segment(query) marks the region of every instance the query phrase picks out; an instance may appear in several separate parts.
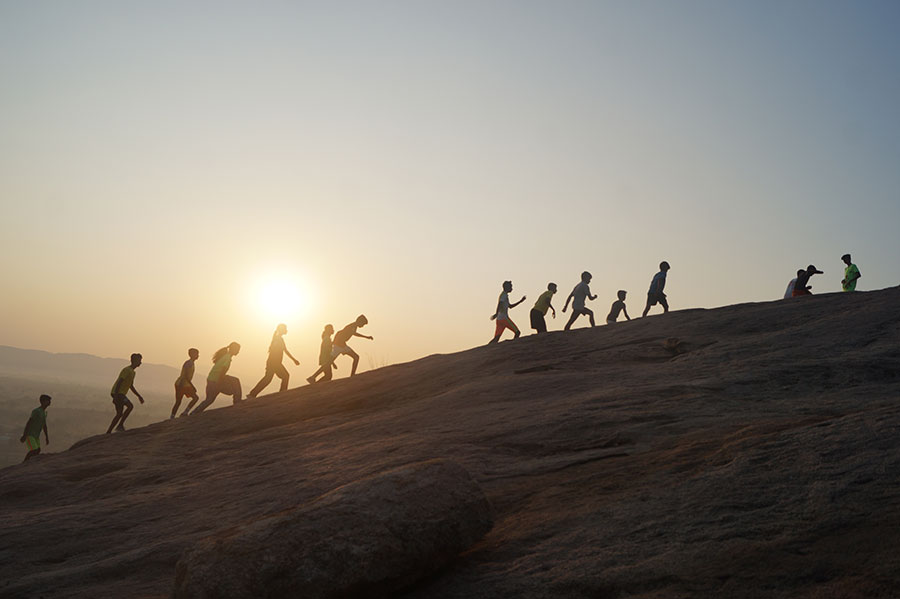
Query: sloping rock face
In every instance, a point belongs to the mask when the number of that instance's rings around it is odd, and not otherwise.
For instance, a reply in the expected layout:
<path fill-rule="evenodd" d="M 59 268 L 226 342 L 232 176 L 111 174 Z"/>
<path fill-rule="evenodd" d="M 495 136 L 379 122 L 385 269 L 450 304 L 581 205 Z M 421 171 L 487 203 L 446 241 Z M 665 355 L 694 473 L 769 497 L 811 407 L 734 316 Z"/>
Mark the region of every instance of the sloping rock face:
<path fill-rule="evenodd" d="M 366 372 L 356 377 L 296 389 L 187 418 L 82 441 L 70 450 L 0 470 L 0 598 L 161 598 L 171 596 L 177 560 L 204 539 L 228 536 L 247 524 L 312 503 L 338 488 L 397 468 L 437 458 L 453 459 L 474 477 L 492 505 L 494 525 L 484 538 L 438 573 L 403 592 L 404 599 L 670 598 L 863 599 L 900 596 L 900 327 L 900 288 L 880 291 L 825 295 L 713 309 L 677 311 L 614 325 L 534 336 Z"/>
<path fill-rule="evenodd" d="M 480 487 L 460 465 L 444 460 L 434 460 L 397 469 L 346 485 L 305 506 L 260 520 L 223 535 L 199 542 L 180 559 L 177 565 L 174 597 L 178 599 L 245 599 L 299 597 L 310 599 L 387 597 L 438 570 L 481 538 L 492 526 L 490 507 Z"/>

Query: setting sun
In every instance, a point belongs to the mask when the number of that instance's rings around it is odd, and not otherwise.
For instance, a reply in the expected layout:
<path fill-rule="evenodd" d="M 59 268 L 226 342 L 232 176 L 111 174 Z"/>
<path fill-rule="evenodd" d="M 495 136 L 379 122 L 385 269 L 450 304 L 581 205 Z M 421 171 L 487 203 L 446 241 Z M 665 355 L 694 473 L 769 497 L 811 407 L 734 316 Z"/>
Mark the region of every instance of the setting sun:
<path fill-rule="evenodd" d="M 308 294 L 299 280 L 295 277 L 284 275 L 279 275 L 266 278 L 259 287 L 256 299 L 257 308 L 262 316 L 267 319 L 282 321 L 291 321 L 305 313 L 308 307 Z"/>

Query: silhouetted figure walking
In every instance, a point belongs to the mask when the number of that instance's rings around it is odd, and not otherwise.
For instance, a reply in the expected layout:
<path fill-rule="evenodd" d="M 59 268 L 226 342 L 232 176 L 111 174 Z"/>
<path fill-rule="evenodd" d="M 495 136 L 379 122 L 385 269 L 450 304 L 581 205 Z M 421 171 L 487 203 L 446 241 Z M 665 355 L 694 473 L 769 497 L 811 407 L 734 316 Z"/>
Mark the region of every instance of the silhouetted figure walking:
<path fill-rule="evenodd" d="M 144 399 L 134 387 L 135 369 L 142 364 L 142 355 L 138 353 L 133 353 L 130 357 L 131 364 L 122 369 L 111 390 L 112 401 L 116 410 L 116 414 L 111 423 L 107 431 L 108 435 L 114 430 L 121 432 L 125 432 L 124 423 L 133 409 L 133 403 L 128 399 L 126 395 L 129 390 L 134 393 L 143 405 Z"/>
<path fill-rule="evenodd" d="M 41 450 L 40 441 L 40 434 L 43 430 L 46 442 L 49 446 L 49 435 L 46 421 L 47 417 L 46 411 L 50 404 L 52 399 L 49 395 L 41 394 L 39 401 L 40 405 L 33 410 L 25 426 L 20 442 L 25 443 L 28 450 L 23 462 L 36 455 L 40 454 Z"/>
<path fill-rule="evenodd" d="M 320 352 L 318 362 L 321 368 L 314 374 L 306 379 L 311 384 L 316 382 L 316 376 L 321 373 L 323 374 L 321 382 L 332 380 L 332 368 L 337 368 L 336 364 L 333 363 L 332 359 L 333 343 L 331 337 L 334 332 L 334 328 L 331 324 L 327 324 L 324 328 L 322 335 L 322 341 L 320 347 Z"/>
<path fill-rule="evenodd" d="M 272 338 L 268 351 L 268 358 L 266 364 L 264 376 L 248 394 L 248 398 L 256 398 L 258 394 L 269 384 L 276 375 L 281 379 L 280 392 L 287 390 L 289 382 L 289 373 L 282 363 L 284 353 L 298 366 L 300 361 L 293 357 L 286 347 L 283 337 L 287 332 L 287 325 L 282 323 L 277 326 Z"/>
<path fill-rule="evenodd" d="M 823 271 L 817 270 L 814 265 L 809 265 L 806 270 L 799 270 L 796 282 L 792 293 L 792 297 L 796 297 L 812 295 L 810 291 L 812 287 L 808 284 L 811 277 L 816 274 L 824 274 Z"/>
<path fill-rule="evenodd" d="M 851 256 L 850 254 L 844 254 L 841 259 L 846 264 L 844 278 L 841 282 L 843 291 L 855 291 L 858 279 L 861 277 L 860 271 L 856 265 L 852 263 Z"/>
<path fill-rule="evenodd" d="M 495 331 L 495 336 L 488 344 L 498 342 L 504 330 L 509 328 L 514 334 L 514 338 L 520 337 L 520 331 L 510 318 L 508 314 L 508 310 L 515 307 L 525 301 L 526 296 L 524 296 L 516 303 L 510 304 L 509 295 L 513 288 L 512 281 L 504 281 L 502 285 L 502 291 L 498 299 L 498 303 L 495 313 L 491 317 L 492 320 L 496 320 Z"/>
<path fill-rule="evenodd" d="M 190 411 L 191 408 L 199 399 L 196 388 L 191 382 L 195 372 L 195 363 L 199 356 L 199 352 L 195 347 L 188 350 L 189 359 L 184 362 L 179 376 L 175 382 L 175 403 L 171 412 L 170 419 L 175 419 L 183 398 L 186 396 L 192 399 L 181 415 L 186 416 Z"/>
<path fill-rule="evenodd" d="M 630 321 L 630 318 L 627 312 L 626 306 L 624 302 L 627 292 L 623 290 L 619 290 L 617 293 L 617 300 L 612 303 L 610 312 L 607 317 L 607 324 L 612 324 L 616 322 L 620 311 L 624 313 L 625 318 Z"/>
<path fill-rule="evenodd" d="M 543 292 L 535 303 L 530 313 L 531 328 L 538 333 L 543 333 L 547 332 L 545 317 L 548 309 L 552 311 L 552 315 L 555 320 L 556 314 L 555 308 L 551 305 L 552 297 L 557 291 L 557 285 L 552 282 L 548 284 L 547 291 Z"/>
<path fill-rule="evenodd" d="M 241 401 L 242 393 L 239 379 L 227 374 L 231 364 L 232 358 L 240 352 L 241 347 L 239 343 L 234 342 L 216 351 L 212 358 L 214 364 L 207 376 L 206 397 L 191 414 L 199 414 L 212 404 L 220 393 L 233 397 L 233 404 L 237 404 Z"/>
<path fill-rule="evenodd" d="M 670 268 L 668 262 L 664 261 L 659 264 L 660 270 L 652 279 L 647 298 L 647 302 L 641 317 L 646 317 L 651 307 L 658 303 L 663 307 L 664 313 L 668 312 L 669 308 L 664 290 L 666 282 L 667 273 Z"/>
<path fill-rule="evenodd" d="M 592 310 L 586 308 L 585 303 L 586 299 L 595 300 L 597 296 L 591 294 L 589 285 L 593 277 L 590 272 L 584 271 L 581 276 L 581 282 L 575 286 L 570 294 L 567 298 L 564 306 L 561 312 L 565 313 L 569 305 L 570 299 L 572 302 L 572 313 L 563 330 L 569 330 L 576 320 L 581 315 L 588 315 L 591 327 L 595 326 L 594 314 Z"/>

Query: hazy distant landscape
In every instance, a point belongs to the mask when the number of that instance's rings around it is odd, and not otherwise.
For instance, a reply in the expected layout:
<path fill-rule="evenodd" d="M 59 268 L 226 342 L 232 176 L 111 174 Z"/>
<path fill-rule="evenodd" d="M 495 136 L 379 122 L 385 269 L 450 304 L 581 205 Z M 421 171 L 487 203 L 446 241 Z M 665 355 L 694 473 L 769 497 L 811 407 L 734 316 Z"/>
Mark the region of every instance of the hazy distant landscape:
<path fill-rule="evenodd" d="M 69 448 L 76 441 L 105 431 L 114 413 L 109 394 L 109 390 L 118 373 L 128 362 L 122 359 L 103 358 L 86 354 L 60 354 L 0 346 L 0 467 L 21 462 L 26 452 L 19 440 L 30 413 L 38 404 L 38 396 L 45 392 L 54 398 L 48 413 L 48 426 L 51 444 L 44 451 L 59 452 Z M 135 400 L 136 407 L 129 419 L 129 428 L 142 426 L 168 417 L 174 400 L 170 389 L 179 371 L 167 365 L 144 364 L 139 368 L 136 384 L 147 402 L 142 406 Z"/>

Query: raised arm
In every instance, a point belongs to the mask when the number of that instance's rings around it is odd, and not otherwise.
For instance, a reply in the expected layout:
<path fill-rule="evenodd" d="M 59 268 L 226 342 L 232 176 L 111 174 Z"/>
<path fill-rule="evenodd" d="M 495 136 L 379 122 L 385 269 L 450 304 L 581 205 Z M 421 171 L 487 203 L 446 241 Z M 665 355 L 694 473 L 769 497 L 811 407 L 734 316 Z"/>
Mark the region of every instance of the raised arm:
<path fill-rule="evenodd" d="M 511 304 L 509 308 L 513 308 L 525 301 L 526 297 L 527 296 L 523 296 L 519 301 Z"/>

